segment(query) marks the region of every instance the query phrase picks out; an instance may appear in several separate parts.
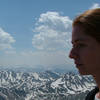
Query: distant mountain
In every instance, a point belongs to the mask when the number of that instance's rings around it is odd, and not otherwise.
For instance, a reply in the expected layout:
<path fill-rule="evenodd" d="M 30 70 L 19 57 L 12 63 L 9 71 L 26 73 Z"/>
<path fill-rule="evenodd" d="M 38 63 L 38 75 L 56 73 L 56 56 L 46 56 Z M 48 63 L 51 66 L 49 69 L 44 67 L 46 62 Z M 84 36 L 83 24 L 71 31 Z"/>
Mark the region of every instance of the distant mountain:
<path fill-rule="evenodd" d="M 0 71 L 0 100 L 84 100 L 85 97 L 88 92 L 96 86 L 96 84 L 92 77 L 93 76 L 81 76 L 78 74 L 72 73 L 60 74 L 56 72 L 48 70 L 49 71 L 41 72 L 20 72 L 10 71 L 5 70 L 7 71 Z"/>
<path fill-rule="evenodd" d="M 42 65 L 28 66 L 30 65 L 15 65 L 1 66 L 0 64 L 0 70 L 2 71 L 6 71 L 4 70 L 8 71 L 9 69 L 9 71 L 22 72 L 42 72 L 46 70 Z"/>
<path fill-rule="evenodd" d="M 0 69 L 1 71 L 5 70 L 9 71 L 7 70 L 18 72 L 43 72 L 47 70 L 49 70 L 54 71 L 59 73 L 63 73 L 63 74 L 71 71 L 76 72 L 77 70 L 70 65 L 71 66 L 68 66 L 63 64 L 61 65 L 49 66 L 45 67 L 41 65 L 37 65 L 31 66 L 33 65 L 29 66 L 31 65 L 15 65 L 1 66 L 0 64 Z"/>

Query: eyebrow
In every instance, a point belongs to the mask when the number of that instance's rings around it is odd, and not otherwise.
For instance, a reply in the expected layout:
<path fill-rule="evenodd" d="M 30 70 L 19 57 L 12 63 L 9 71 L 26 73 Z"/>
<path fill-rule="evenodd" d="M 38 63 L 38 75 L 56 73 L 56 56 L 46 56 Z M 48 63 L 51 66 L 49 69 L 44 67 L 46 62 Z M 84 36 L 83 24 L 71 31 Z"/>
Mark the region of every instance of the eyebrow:
<path fill-rule="evenodd" d="M 76 42 L 80 42 L 80 41 L 84 42 L 88 39 L 77 39 L 73 41 L 71 41 L 72 45 L 75 41 L 76 44 Z"/>

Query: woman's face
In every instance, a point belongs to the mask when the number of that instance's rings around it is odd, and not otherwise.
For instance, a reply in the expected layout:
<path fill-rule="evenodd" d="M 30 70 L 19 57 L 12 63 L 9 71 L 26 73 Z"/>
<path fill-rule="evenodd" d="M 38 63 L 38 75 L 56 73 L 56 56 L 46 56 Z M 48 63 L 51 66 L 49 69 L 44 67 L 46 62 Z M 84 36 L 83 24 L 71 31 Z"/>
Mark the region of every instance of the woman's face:
<path fill-rule="evenodd" d="M 72 43 L 73 47 L 70 52 L 69 57 L 75 60 L 74 61 L 74 62 L 80 73 L 80 74 L 87 75 L 89 74 L 94 75 L 99 71 L 100 71 L 100 43 L 98 43 L 95 39 L 90 36 L 85 34 L 82 28 L 83 27 L 78 26 L 74 26 L 72 30 Z"/>

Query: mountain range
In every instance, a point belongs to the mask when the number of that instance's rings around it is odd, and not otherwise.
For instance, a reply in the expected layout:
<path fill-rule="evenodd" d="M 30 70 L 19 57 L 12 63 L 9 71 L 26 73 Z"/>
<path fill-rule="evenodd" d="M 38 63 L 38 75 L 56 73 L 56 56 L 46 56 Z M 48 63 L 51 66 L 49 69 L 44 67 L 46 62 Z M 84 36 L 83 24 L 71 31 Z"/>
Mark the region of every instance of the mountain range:
<path fill-rule="evenodd" d="M 88 75 L 89 76 L 82 76 L 77 73 L 72 72 L 64 73 L 65 74 L 57 73 L 58 72 L 48 70 L 43 72 L 21 72 L 9 70 L 3 70 L 1 71 L 0 72 L 0 100 L 84 100 L 85 97 L 89 91 L 93 89 L 96 85 L 96 84 L 92 76 Z"/>

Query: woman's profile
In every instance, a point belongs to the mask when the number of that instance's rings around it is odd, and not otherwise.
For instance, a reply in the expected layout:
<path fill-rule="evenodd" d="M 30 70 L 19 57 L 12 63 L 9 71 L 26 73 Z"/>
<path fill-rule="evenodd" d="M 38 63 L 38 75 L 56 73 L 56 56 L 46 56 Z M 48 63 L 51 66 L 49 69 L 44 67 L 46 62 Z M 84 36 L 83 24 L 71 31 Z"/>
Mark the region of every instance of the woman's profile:
<path fill-rule="evenodd" d="M 100 8 L 98 8 L 94 9 L 88 10 L 76 17 L 73 22 L 72 31 L 72 44 L 73 46 L 70 52 L 69 57 L 75 60 L 74 61 L 74 62 L 76 66 L 79 71 L 80 74 L 85 75 L 92 75 L 94 78 L 97 84 L 97 87 L 93 90 L 87 95 L 86 100 L 100 100 L 100 90 L 99 92 L 100 88 Z"/>

